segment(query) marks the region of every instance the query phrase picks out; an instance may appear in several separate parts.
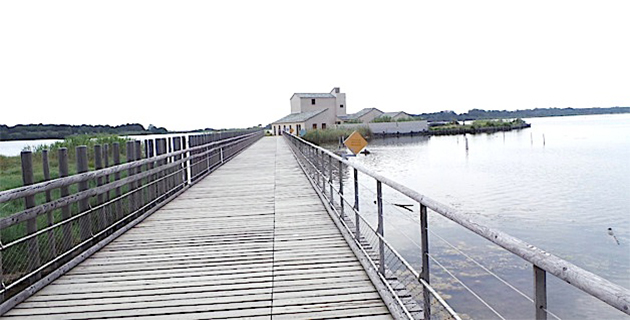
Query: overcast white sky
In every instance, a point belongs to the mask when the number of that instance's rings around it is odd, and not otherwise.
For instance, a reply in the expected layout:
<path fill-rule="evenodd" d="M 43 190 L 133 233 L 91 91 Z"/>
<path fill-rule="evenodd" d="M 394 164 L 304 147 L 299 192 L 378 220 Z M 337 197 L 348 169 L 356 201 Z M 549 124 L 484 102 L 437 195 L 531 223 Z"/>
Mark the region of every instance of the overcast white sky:
<path fill-rule="evenodd" d="M 346 93 L 349 113 L 370 106 L 386 111 L 431 112 L 450 109 L 461 113 L 473 108 L 509 110 L 542 107 L 603 107 L 630 106 L 630 1 L 382 1 L 378 3 L 361 1 L 4 1 L 0 2 L 0 124 L 14 125 L 20 123 L 118 124 L 135 122 L 165 126 L 168 130 L 238 127 L 267 124 L 290 113 L 289 99 L 294 92 L 328 92 L 337 85 Z"/>

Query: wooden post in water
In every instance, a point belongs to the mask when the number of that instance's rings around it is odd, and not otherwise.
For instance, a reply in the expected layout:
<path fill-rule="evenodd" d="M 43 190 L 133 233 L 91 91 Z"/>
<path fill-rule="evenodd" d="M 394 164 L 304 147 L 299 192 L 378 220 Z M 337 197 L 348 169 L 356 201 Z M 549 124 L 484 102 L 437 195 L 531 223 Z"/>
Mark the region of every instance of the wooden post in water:
<path fill-rule="evenodd" d="M 428 232 L 428 225 L 427 208 L 424 204 L 420 204 L 420 224 L 421 246 L 421 254 L 422 268 L 420 274 L 420 278 L 430 285 L 429 253 Z M 430 292 L 427 287 L 423 285 L 423 307 L 424 319 L 431 319 L 431 303 Z"/>
<path fill-rule="evenodd" d="M 56 257 L 57 253 L 56 244 L 56 240 L 54 236 L 54 230 L 52 229 L 47 232 L 48 234 L 48 258 L 51 259 Z M 42 159 L 43 167 L 44 181 L 48 181 L 51 180 L 48 154 L 48 150 L 42 150 Z M 51 227 L 54 223 L 54 216 L 52 211 L 47 212 L 47 227 Z M 51 202 L 52 200 L 51 193 L 48 189 L 45 193 L 46 202 Z"/>
<path fill-rule="evenodd" d="M 83 173 L 88 172 L 88 163 L 87 146 L 77 146 L 76 149 L 77 173 Z M 91 220 L 92 214 L 88 213 L 80 217 L 78 223 L 79 224 L 80 236 L 81 241 L 85 241 L 91 237 Z M 89 198 L 85 198 L 87 199 L 79 200 L 78 204 L 79 210 L 79 214 L 86 212 L 90 210 L 89 205 Z M 79 192 L 87 190 L 89 189 L 88 181 L 78 182 L 78 190 Z"/>
<path fill-rule="evenodd" d="M 32 159 L 32 155 L 31 151 L 21 151 L 21 160 L 23 184 L 25 186 L 34 184 L 34 180 Z M 33 271 L 41 265 L 40 260 L 40 255 L 38 241 L 37 237 L 34 237 L 28 240 L 28 272 Z M 37 232 L 37 217 L 26 220 L 26 231 L 28 235 L 30 235 Z M 35 207 L 35 195 L 25 197 L 25 208 L 27 209 Z M 39 272 L 33 276 L 32 283 L 33 283 L 41 278 L 41 273 Z"/>
<path fill-rule="evenodd" d="M 62 227 L 62 248 L 63 252 L 70 250 L 74 243 L 74 238 L 72 235 L 72 228 L 71 223 L 65 223 Z M 67 148 L 60 148 L 58 152 L 59 166 L 59 177 L 61 178 L 69 176 L 68 163 L 68 155 Z M 61 208 L 61 220 L 66 221 L 71 218 L 70 206 L 67 205 Z M 60 188 L 60 196 L 61 198 L 65 197 L 69 195 L 69 187 L 65 186 Z"/>
<path fill-rule="evenodd" d="M 377 233 L 381 236 L 379 239 L 379 273 L 385 277 L 385 267 L 384 244 L 383 239 L 384 235 L 383 214 L 382 189 L 382 183 L 377 180 L 377 198 L 378 220 Z"/>
<path fill-rule="evenodd" d="M 115 211 L 116 211 L 114 216 L 116 221 L 120 220 L 124 215 L 121 196 L 122 195 L 122 191 L 120 187 L 115 188 L 115 195 L 116 199 L 115 206 Z M 120 146 L 118 142 L 114 142 L 113 145 L 113 149 L 112 151 L 113 155 L 113 159 L 114 165 L 120 165 Z M 120 180 L 120 171 L 116 171 L 114 174 L 114 181 Z"/>
<path fill-rule="evenodd" d="M 546 280 L 546 271 L 533 264 L 534 282 L 534 302 L 536 309 L 535 313 L 537 320 L 547 320 L 547 303 Z"/>

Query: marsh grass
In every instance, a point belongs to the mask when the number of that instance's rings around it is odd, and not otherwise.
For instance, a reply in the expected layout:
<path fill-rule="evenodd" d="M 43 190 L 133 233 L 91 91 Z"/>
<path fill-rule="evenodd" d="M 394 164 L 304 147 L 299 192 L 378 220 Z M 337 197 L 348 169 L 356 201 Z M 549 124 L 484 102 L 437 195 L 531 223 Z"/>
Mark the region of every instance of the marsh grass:
<path fill-rule="evenodd" d="M 94 170 L 94 146 L 106 144 L 110 146 L 108 151 L 109 165 L 113 165 L 113 151 L 112 144 L 117 141 L 120 145 L 120 159 L 123 164 L 126 158 L 126 142 L 131 139 L 110 135 L 77 135 L 49 145 L 43 145 L 32 148 L 33 170 L 35 184 L 45 181 L 43 170 L 43 150 L 48 150 L 49 167 L 51 179 L 59 178 L 59 171 L 58 150 L 63 147 L 68 148 L 68 167 L 70 175 L 77 174 L 76 155 L 75 148 L 85 144 L 88 148 L 88 167 L 90 171 Z M 21 163 L 21 156 L 12 157 L 0 156 L 0 191 L 9 190 L 23 186 Z M 29 256 L 26 244 L 20 244 L 4 251 L 2 256 L 4 273 L 5 277 L 19 276 L 27 269 Z M 3 229 L 0 233 L 0 240 L 4 244 L 17 240 L 27 235 L 25 221 Z M 25 210 L 25 199 L 17 199 L 0 203 L 0 217 L 7 217 Z M 61 252 L 50 252 L 51 248 L 48 235 L 41 235 L 36 237 L 39 244 L 41 260 L 48 260 Z M 55 228 L 52 233 L 56 243 L 68 242 L 76 243 L 79 236 L 79 230 L 77 222 L 71 222 L 72 239 L 62 239 L 63 235 L 60 228 Z M 38 231 L 49 226 L 48 218 L 45 213 L 36 218 Z M 46 193 L 35 194 L 35 206 L 47 203 Z M 53 224 L 62 221 L 61 209 L 52 212 Z M 60 189 L 55 189 L 50 191 L 51 200 L 55 200 L 61 197 Z M 71 217 L 79 212 L 77 203 L 69 205 Z M 98 200 L 95 196 L 89 199 L 90 207 L 98 206 Z M 78 191 L 78 186 L 75 184 L 68 187 L 71 195 Z M 88 183 L 89 189 L 97 186 L 97 181 L 91 179 Z M 129 185 L 122 188 L 122 194 L 126 194 L 129 189 Z M 120 173 L 123 179 L 128 176 L 127 170 Z M 128 199 L 123 199 L 123 208 L 127 207 Z M 109 194 L 114 198 L 114 189 Z M 92 221 L 92 225 L 97 226 L 96 221 Z M 112 174 L 110 181 L 115 180 Z M 56 250 L 59 251 L 61 246 L 57 246 Z"/>
<path fill-rule="evenodd" d="M 306 140 L 319 145 L 325 143 L 338 142 L 340 138 L 344 139 L 346 138 L 355 131 L 358 131 L 364 138 L 368 140 L 372 137 L 372 133 L 368 126 L 361 126 L 356 128 L 346 128 L 324 129 L 310 130 L 302 137 Z"/>

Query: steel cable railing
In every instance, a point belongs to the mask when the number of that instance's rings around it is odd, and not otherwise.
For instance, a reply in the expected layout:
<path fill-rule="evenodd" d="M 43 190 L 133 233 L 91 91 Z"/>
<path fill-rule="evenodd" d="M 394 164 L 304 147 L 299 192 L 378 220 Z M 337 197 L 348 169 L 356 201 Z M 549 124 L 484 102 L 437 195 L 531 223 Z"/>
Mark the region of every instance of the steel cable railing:
<path fill-rule="evenodd" d="M 366 221 L 358 209 L 358 202 L 351 204 L 343 194 L 343 182 L 337 187 L 333 184 L 335 173 L 338 177 L 343 170 L 343 166 L 332 166 L 332 156 L 327 159 L 318 156 L 319 152 L 315 150 L 302 149 L 299 145 L 291 145 L 299 162 L 307 175 L 318 189 L 336 214 L 354 241 L 369 260 L 371 267 L 377 270 L 382 282 L 388 289 L 407 317 L 411 319 L 426 319 L 430 318 L 443 319 L 461 319 L 452 309 L 427 282 L 422 280 L 420 275 L 389 243 L 383 236 L 382 221 L 375 227 Z"/>
<path fill-rule="evenodd" d="M 419 219 L 412 218 L 413 222 L 420 223 L 420 243 L 422 266 L 417 278 L 420 285 L 424 285 L 422 297 L 415 296 L 416 304 L 422 307 L 424 318 L 434 317 L 431 301 L 432 297 L 429 276 L 429 260 L 440 266 L 434 255 L 428 253 L 428 237 L 431 232 L 428 228 L 426 217 L 429 212 L 441 215 L 528 262 L 533 266 L 534 284 L 533 298 L 529 297 L 493 272 L 488 273 L 493 277 L 529 301 L 533 300 L 536 319 L 546 319 L 548 315 L 555 318 L 559 318 L 547 309 L 546 273 L 549 273 L 599 299 L 625 313 L 630 315 L 630 291 L 576 266 L 551 254 L 504 233 L 486 226 L 453 209 L 389 179 L 292 135 L 285 135 L 302 167 L 322 195 L 345 224 L 345 228 L 352 231 L 358 244 L 363 246 L 384 278 L 391 275 L 394 279 L 400 277 L 399 265 L 386 250 L 392 246 L 387 245 L 384 236 L 383 208 L 386 202 L 390 206 L 396 205 L 384 199 L 381 187 L 383 183 L 400 196 L 413 201 L 419 206 Z M 374 202 L 377 208 L 375 228 L 370 225 L 361 213 L 360 206 L 373 202 L 365 199 L 365 195 L 360 193 L 359 172 L 368 179 L 376 182 L 376 198 Z M 405 289 L 405 294 L 411 296 L 419 289 L 409 285 L 411 281 L 403 280 L 401 284 Z M 460 250 L 456 250 L 465 257 L 487 272 L 488 268 Z M 504 317 L 494 308 L 477 295 L 477 298 L 499 318 Z M 344 179 L 347 175 L 354 185 L 344 186 Z M 353 200 L 344 195 L 344 187 L 351 189 L 346 192 Z M 369 236 L 369 232 L 375 232 L 379 237 Z M 438 295 L 434 300 L 443 301 Z M 470 293 L 475 295 L 474 291 L 468 287 Z M 453 274 L 454 279 L 459 280 L 457 275 Z M 445 309 L 451 308 L 444 304 Z M 445 272 L 449 273 L 448 269 L 444 268 Z M 462 281 L 462 286 L 467 287 Z"/>

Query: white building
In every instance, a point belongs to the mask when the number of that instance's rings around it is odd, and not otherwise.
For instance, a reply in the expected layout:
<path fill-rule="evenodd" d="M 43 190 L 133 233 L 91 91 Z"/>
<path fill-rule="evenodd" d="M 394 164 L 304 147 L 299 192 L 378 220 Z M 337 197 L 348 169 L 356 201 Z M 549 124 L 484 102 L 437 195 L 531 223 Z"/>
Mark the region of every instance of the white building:
<path fill-rule="evenodd" d="M 340 92 L 340 88 L 336 87 L 329 93 L 294 93 L 290 100 L 291 108 L 292 113 L 272 123 L 272 128 L 274 135 L 280 134 L 286 131 L 295 133 L 299 133 L 302 129 L 308 130 L 313 129 L 322 129 L 331 128 L 335 124 L 341 123 L 341 120 L 337 117 L 346 115 L 346 94 Z"/>

